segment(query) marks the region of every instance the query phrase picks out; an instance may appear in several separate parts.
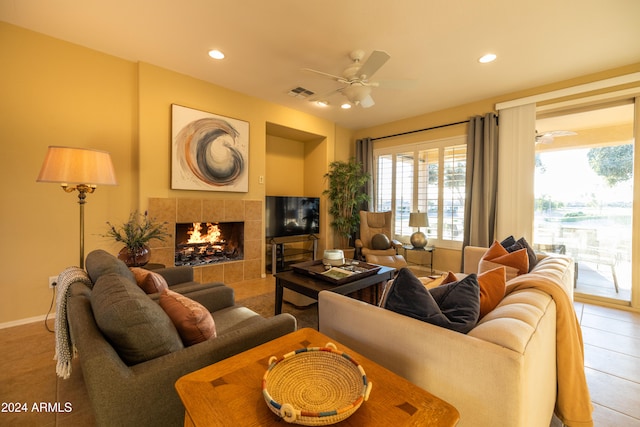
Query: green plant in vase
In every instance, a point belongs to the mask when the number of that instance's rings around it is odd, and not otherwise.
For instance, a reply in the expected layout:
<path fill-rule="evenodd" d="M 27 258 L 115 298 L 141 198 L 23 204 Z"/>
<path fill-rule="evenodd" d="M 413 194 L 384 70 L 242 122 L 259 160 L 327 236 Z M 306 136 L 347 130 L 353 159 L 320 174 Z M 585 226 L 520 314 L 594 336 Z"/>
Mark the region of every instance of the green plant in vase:
<path fill-rule="evenodd" d="M 370 174 L 364 172 L 360 163 L 353 158 L 348 161 L 335 161 L 330 163 L 328 172 L 324 176 L 328 181 L 328 187 L 323 193 L 329 199 L 329 213 L 333 218 L 331 224 L 339 237 L 342 248 L 348 248 L 352 235 L 358 230 L 359 222 L 359 211 L 363 203 L 370 200 L 369 195 L 364 192 L 364 187 L 370 178 Z"/>
<path fill-rule="evenodd" d="M 129 220 L 119 226 L 115 226 L 107 221 L 108 230 L 104 237 L 108 237 L 112 238 L 117 242 L 122 242 L 125 246 L 119 253 L 117 257 L 130 267 L 134 266 L 138 267 L 147 264 L 150 258 L 150 250 L 148 244 L 151 240 L 156 239 L 162 241 L 171 234 L 165 230 L 166 222 L 159 223 L 150 218 L 146 211 L 142 215 L 136 210 L 129 215 Z"/>

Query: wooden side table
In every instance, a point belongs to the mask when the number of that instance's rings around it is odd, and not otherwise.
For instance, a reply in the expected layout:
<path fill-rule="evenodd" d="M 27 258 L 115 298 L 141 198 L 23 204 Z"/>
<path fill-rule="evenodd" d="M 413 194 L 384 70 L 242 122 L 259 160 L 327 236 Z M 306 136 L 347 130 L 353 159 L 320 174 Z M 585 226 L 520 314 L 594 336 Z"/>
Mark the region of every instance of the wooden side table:
<path fill-rule="evenodd" d="M 347 353 L 363 366 L 368 379 L 373 384 L 369 399 L 351 416 L 335 425 L 356 427 L 375 425 L 448 427 L 457 425 L 459 413 L 453 406 L 323 334 L 310 328 L 304 328 L 184 376 L 177 381 L 175 386 L 185 407 L 185 426 L 240 426 L 244 425 L 265 426 L 282 426 L 288 424 L 269 409 L 262 395 L 261 382 L 271 356 L 281 356 L 291 351 L 306 347 L 324 346 L 329 342 L 334 343 L 338 349 Z"/>
<path fill-rule="evenodd" d="M 159 269 L 166 268 L 166 266 L 165 264 L 155 263 L 146 263 L 142 268 L 149 270 L 155 270 Z"/>

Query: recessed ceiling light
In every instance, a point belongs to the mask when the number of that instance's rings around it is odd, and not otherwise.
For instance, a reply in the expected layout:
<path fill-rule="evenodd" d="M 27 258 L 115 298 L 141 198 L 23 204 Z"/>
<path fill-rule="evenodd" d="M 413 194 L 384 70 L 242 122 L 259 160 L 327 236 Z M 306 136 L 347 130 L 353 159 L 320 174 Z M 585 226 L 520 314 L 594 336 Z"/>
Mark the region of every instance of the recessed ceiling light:
<path fill-rule="evenodd" d="M 327 107 L 329 104 L 329 102 L 325 100 L 319 100 L 315 102 L 317 105 L 323 107 Z"/>
<path fill-rule="evenodd" d="M 488 53 L 478 59 L 479 62 L 482 63 L 489 63 L 494 61 L 497 57 L 496 55 L 492 53 Z"/>
<path fill-rule="evenodd" d="M 208 53 L 211 58 L 221 60 L 219 59 L 223 59 L 225 56 L 222 52 L 216 49 L 212 50 L 211 49 Z"/>
<path fill-rule="evenodd" d="M 350 103 L 343 103 L 341 106 L 342 109 L 350 109 L 352 107 Z"/>

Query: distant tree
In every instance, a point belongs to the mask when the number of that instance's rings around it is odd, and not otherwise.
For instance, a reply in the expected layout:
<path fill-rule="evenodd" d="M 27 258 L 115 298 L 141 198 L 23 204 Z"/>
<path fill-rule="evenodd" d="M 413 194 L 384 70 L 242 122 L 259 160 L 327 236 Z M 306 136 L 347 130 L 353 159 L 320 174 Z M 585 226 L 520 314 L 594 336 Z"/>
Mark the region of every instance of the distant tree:
<path fill-rule="evenodd" d="M 564 203 L 551 199 L 550 195 L 544 194 L 542 197 L 535 199 L 535 208 L 537 211 L 548 212 L 560 208 L 564 207 Z"/>
<path fill-rule="evenodd" d="M 539 169 L 540 173 L 545 173 L 546 171 L 546 167 L 542 162 L 541 157 L 540 159 L 540 154 L 535 154 L 535 167 Z"/>
<path fill-rule="evenodd" d="M 588 161 L 590 166 L 599 176 L 603 177 L 610 187 L 622 182 L 629 180 L 633 175 L 633 144 L 625 144 L 627 145 L 610 146 L 590 149 L 587 154 Z"/>

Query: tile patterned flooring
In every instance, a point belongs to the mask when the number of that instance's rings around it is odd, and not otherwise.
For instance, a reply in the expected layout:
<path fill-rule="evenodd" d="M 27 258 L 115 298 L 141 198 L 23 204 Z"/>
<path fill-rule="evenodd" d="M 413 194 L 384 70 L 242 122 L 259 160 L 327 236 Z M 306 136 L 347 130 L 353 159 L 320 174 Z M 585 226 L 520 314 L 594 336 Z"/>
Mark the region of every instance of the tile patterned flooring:
<path fill-rule="evenodd" d="M 0 360 L 0 402 L 28 402 L 28 413 L 12 413 L 0 412 L 0 425 L 25 426 L 91 426 L 95 424 L 84 386 L 80 368 L 76 359 L 72 376 L 70 380 L 58 380 L 55 375 L 55 362 L 53 358 L 54 336 L 45 329 L 43 322 L 29 324 L 0 330 L 0 340 L 3 356 Z M 594 408 L 594 420 L 597 427 L 623 427 L 640 426 L 640 313 L 625 311 L 577 302 L 573 304 L 582 327 L 585 349 L 585 367 Z M 237 300 L 274 291 L 273 277 L 233 284 Z M 33 412 L 33 404 L 72 402 L 72 412 Z M 53 322 L 49 320 L 49 328 L 53 328 Z"/>
<path fill-rule="evenodd" d="M 598 427 L 623 427 L 640 426 L 640 314 L 611 308 L 576 302 L 574 306 L 581 325 L 585 350 L 585 369 L 594 408 L 594 424 Z"/>

